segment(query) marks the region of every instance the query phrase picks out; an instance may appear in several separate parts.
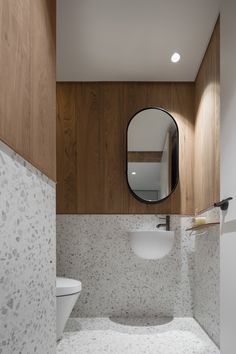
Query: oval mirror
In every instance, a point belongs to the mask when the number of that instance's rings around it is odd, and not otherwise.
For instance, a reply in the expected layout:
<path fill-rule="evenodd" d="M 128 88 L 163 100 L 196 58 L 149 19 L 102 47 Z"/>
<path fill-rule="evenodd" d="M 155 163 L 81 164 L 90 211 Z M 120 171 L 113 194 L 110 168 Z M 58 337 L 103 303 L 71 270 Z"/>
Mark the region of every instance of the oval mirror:
<path fill-rule="evenodd" d="M 161 201 L 168 197 L 173 192 L 177 185 L 179 172 L 178 167 L 178 161 L 179 157 L 178 148 L 178 127 L 173 117 L 166 111 L 160 108 L 145 108 L 135 114 L 130 121 L 127 130 L 127 179 L 129 187 L 133 195 L 140 201 L 148 203 L 156 203 Z"/>

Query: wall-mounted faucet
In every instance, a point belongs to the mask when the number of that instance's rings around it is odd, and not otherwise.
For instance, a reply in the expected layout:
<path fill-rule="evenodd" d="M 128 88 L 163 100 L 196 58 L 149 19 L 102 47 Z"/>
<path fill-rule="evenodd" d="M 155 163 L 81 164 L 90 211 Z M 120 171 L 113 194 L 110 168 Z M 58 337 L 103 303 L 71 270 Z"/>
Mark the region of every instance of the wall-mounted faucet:
<path fill-rule="evenodd" d="M 170 217 L 168 214 L 166 217 L 162 218 L 159 218 L 163 220 L 163 219 L 167 222 L 163 223 L 161 223 L 157 225 L 158 230 L 160 227 L 165 227 L 166 229 L 166 231 L 170 231 Z"/>
<path fill-rule="evenodd" d="M 229 197 L 225 199 L 220 201 L 221 202 L 214 203 L 214 207 L 221 207 L 219 208 L 223 211 L 227 210 L 229 205 L 229 201 L 233 199 L 232 197 Z"/>

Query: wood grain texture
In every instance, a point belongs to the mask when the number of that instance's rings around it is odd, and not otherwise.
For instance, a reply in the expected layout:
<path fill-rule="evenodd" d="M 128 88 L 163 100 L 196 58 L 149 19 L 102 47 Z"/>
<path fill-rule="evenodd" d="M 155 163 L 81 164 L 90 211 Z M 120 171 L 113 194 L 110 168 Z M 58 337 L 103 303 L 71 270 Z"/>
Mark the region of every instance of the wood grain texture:
<path fill-rule="evenodd" d="M 157 163 L 161 162 L 163 152 L 161 151 L 129 151 L 128 154 L 128 161 L 131 162 L 157 162 Z"/>
<path fill-rule="evenodd" d="M 14 0 L 10 1 L 4 0 L 0 0 L 0 138 L 11 147 L 29 160 L 30 154 L 30 141 L 29 137 L 30 133 L 30 0 Z"/>
<path fill-rule="evenodd" d="M 119 210 L 123 210 L 123 185 L 124 181 L 123 168 L 123 162 L 120 157 L 124 152 L 124 147 L 122 143 L 123 135 L 123 124 L 120 111 L 121 107 L 122 85 L 118 84 L 98 84 L 94 83 L 88 84 L 76 84 L 77 88 L 77 110 L 78 114 L 77 119 L 77 150 L 78 158 L 77 162 L 78 170 L 78 207 L 77 211 L 80 213 L 115 213 Z"/>
<path fill-rule="evenodd" d="M 61 112 L 57 116 L 57 141 L 61 143 L 57 145 L 57 156 L 59 157 L 57 163 L 57 176 L 62 176 L 58 179 L 57 188 L 57 201 L 58 205 L 64 204 L 64 208 L 70 213 L 77 209 L 77 136 L 77 126 L 75 102 L 76 102 L 76 85 L 72 84 L 68 85 L 64 84 L 57 87 L 57 112 Z"/>
<path fill-rule="evenodd" d="M 195 134 L 195 171 L 194 175 L 195 181 L 195 212 L 198 213 L 212 206 L 220 197 L 220 189 L 219 145 L 219 135 L 220 113 L 220 21 L 218 20 L 211 39 L 196 79 L 196 111 Z"/>
<path fill-rule="evenodd" d="M 55 0 L 0 0 L 0 139 L 52 179 L 56 179 L 56 157 L 55 153 L 56 145 L 56 117 L 55 41 Z"/>
<path fill-rule="evenodd" d="M 194 210 L 193 197 L 193 158 L 194 136 L 194 83 L 117 83 L 57 83 L 57 162 L 58 166 L 57 171 L 58 186 L 57 193 L 57 213 L 114 214 L 164 213 L 175 214 L 192 214 Z M 141 203 L 132 196 L 128 188 L 126 177 L 126 132 L 129 120 L 140 108 L 154 106 L 161 107 L 169 111 L 175 118 L 179 128 L 180 140 L 180 180 L 175 192 L 167 199 L 161 203 L 153 205 Z M 72 121 L 76 130 L 76 151 L 67 148 L 69 143 L 66 139 L 66 119 Z M 70 170 L 68 163 L 72 167 L 76 158 L 76 169 Z M 72 172 L 73 178 L 67 178 L 68 170 Z M 76 203 L 73 198 L 73 192 L 77 197 Z M 77 181 L 77 186 L 74 185 L 75 177 Z M 65 104 L 68 108 L 65 115 Z M 74 122 L 72 116 L 77 118 Z M 73 108 L 69 107 L 69 101 Z M 67 206 L 70 199 L 71 204 Z M 69 113 L 72 108 L 73 113 Z"/>
<path fill-rule="evenodd" d="M 30 149 L 31 159 L 41 171 L 48 175 L 51 179 L 56 180 L 56 73 L 55 50 L 56 8 L 56 4 L 55 0 L 31 0 L 31 90 L 31 120 Z"/>

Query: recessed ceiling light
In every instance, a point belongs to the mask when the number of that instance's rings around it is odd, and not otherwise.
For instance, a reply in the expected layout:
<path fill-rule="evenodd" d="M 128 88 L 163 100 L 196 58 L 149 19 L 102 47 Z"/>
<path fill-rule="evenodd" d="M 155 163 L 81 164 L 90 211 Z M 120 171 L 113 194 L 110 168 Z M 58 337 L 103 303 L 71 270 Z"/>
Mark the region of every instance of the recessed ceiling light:
<path fill-rule="evenodd" d="M 174 63 L 176 63 L 180 61 L 180 54 L 176 52 L 171 56 L 171 61 Z"/>
<path fill-rule="evenodd" d="M 135 175 L 136 175 L 136 172 L 134 171 L 130 174 Z"/>

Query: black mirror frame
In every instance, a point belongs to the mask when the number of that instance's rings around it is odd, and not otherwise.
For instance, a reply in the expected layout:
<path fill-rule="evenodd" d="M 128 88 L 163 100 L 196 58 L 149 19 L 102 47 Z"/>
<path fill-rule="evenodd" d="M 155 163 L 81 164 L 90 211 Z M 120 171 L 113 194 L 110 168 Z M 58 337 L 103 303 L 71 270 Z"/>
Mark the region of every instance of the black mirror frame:
<path fill-rule="evenodd" d="M 177 123 L 175 119 L 169 112 L 164 109 L 160 107 L 156 107 L 150 106 L 152 107 L 146 107 L 141 109 L 134 114 L 130 119 L 127 126 L 126 131 L 126 169 L 125 171 L 127 184 L 130 191 L 133 197 L 142 203 L 147 204 L 158 204 L 166 200 L 173 194 L 176 189 L 179 182 L 179 129 Z M 144 111 L 150 109 L 154 109 L 159 110 L 165 113 L 171 117 L 175 124 L 177 133 L 177 157 L 176 166 L 177 164 L 176 182 L 174 186 L 169 195 L 159 200 L 155 201 L 148 201 L 141 198 L 133 192 L 133 191 L 129 183 L 128 174 L 128 168 L 127 170 L 128 164 L 128 132 L 129 126 L 133 118 L 138 114 Z"/>

